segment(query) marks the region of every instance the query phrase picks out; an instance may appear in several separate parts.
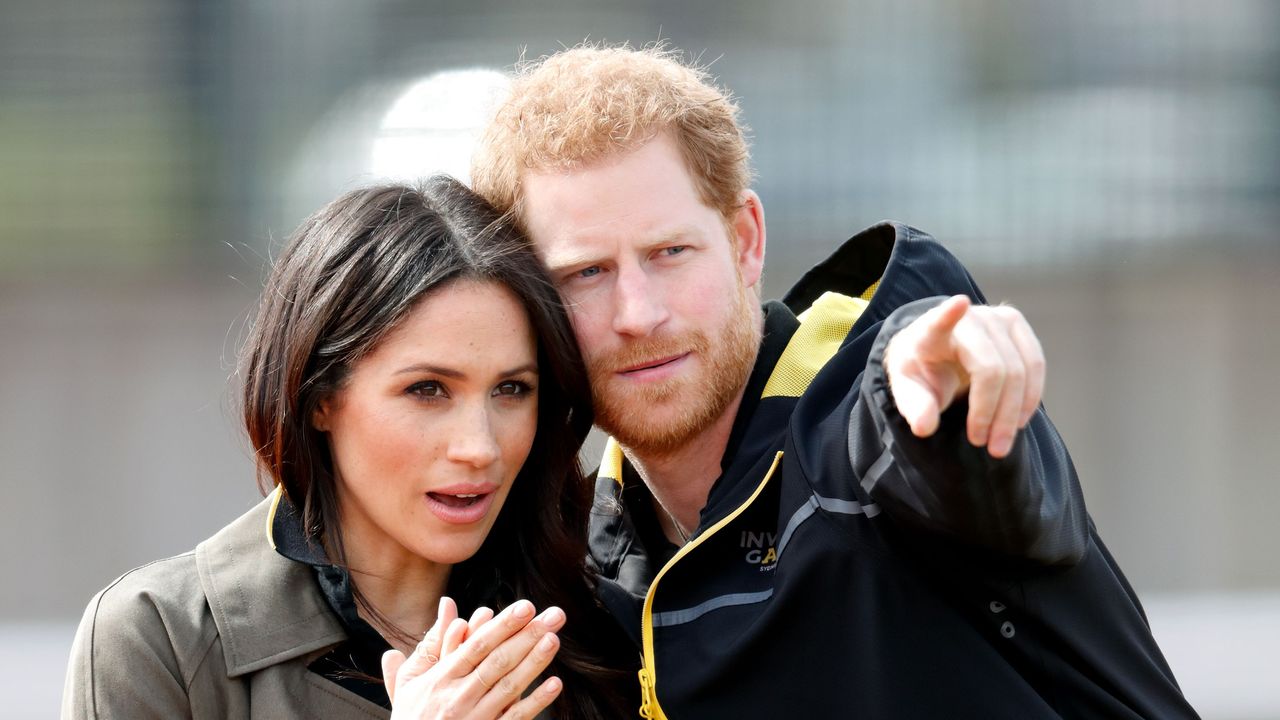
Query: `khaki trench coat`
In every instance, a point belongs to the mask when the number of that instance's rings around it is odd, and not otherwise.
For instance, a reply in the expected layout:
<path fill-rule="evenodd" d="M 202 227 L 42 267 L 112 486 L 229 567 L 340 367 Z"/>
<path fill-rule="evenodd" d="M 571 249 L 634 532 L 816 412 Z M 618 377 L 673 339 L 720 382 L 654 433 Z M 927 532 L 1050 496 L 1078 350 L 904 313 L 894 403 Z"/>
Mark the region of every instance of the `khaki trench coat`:
<path fill-rule="evenodd" d="M 273 719 L 318 718 L 329 720 L 389 718 L 389 712 L 307 669 L 308 664 L 347 636 L 321 594 L 311 568 L 281 556 L 273 548 L 267 531 L 274 494 L 188 553 L 151 563 L 123 575 L 91 600 L 76 634 L 65 684 L 61 718 L 65 720 L 121 718 L 269 718 Z"/>

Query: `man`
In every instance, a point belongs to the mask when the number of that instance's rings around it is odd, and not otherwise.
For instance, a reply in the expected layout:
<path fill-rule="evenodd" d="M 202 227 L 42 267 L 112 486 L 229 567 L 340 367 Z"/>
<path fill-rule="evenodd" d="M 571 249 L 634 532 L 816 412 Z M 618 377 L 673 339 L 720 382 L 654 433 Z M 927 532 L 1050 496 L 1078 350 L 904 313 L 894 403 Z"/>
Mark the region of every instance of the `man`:
<path fill-rule="evenodd" d="M 477 190 L 520 219 L 559 286 L 589 368 L 599 426 L 611 435 L 598 476 L 591 540 L 601 599 L 638 643 L 643 717 L 1194 717 L 1149 631 L 1139 602 L 1092 527 L 1063 443 L 1039 406 L 1045 374 L 1041 347 L 1024 318 L 1013 308 L 987 306 L 965 269 L 929 236 L 888 222 L 858 234 L 805 276 L 782 302 L 758 303 L 766 237 L 762 203 L 751 189 L 747 149 L 731 98 L 666 51 L 581 47 L 556 54 L 521 73 L 485 136 L 472 173 Z"/>

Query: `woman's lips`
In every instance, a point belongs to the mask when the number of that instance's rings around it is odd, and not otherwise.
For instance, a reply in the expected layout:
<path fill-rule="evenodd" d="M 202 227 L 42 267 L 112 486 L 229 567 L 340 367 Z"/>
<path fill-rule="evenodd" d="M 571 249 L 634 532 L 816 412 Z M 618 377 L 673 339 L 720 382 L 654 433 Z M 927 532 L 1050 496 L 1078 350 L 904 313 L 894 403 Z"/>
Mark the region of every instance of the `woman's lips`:
<path fill-rule="evenodd" d="M 483 487 L 452 487 L 429 491 L 424 496 L 428 509 L 440 519 L 451 524 L 469 524 L 477 522 L 486 516 L 493 503 L 496 488 L 491 486 Z"/>

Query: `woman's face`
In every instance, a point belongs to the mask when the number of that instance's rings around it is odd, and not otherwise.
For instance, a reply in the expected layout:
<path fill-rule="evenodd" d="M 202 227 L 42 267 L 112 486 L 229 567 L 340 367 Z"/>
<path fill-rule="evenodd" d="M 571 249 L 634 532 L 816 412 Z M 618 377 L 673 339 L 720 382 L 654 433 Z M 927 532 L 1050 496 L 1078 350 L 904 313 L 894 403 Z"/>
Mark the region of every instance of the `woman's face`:
<path fill-rule="evenodd" d="M 511 290 L 493 282 L 459 280 L 432 291 L 371 352 L 352 366 L 344 386 L 315 413 L 314 426 L 328 434 L 344 542 L 353 564 L 373 558 L 392 563 L 411 555 L 439 564 L 454 564 L 472 556 L 487 536 L 532 445 L 536 430 L 538 373 L 535 337 L 525 310 Z"/>

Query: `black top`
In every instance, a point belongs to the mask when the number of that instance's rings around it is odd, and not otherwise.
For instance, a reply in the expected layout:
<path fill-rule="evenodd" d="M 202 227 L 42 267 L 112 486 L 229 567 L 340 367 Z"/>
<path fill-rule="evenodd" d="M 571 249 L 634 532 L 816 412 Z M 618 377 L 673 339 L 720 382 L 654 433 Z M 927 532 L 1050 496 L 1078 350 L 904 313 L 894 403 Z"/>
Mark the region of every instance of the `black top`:
<path fill-rule="evenodd" d="M 330 562 L 323 548 L 310 540 L 304 532 L 300 514 L 287 497 L 281 497 L 273 522 L 272 535 L 277 552 L 288 559 L 311 566 L 314 570 L 317 584 L 323 596 L 349 636 L 309 665 L 309 670 L 384 708 L 391 709 L 391 703 L 382 680 L 381 655 L 392 647 L 372 626 L 359 616 L 349 570 Z"/>

